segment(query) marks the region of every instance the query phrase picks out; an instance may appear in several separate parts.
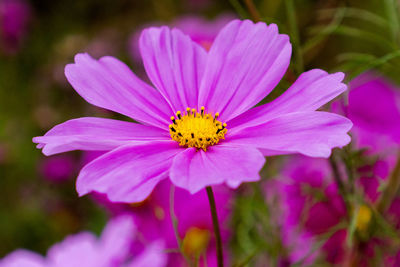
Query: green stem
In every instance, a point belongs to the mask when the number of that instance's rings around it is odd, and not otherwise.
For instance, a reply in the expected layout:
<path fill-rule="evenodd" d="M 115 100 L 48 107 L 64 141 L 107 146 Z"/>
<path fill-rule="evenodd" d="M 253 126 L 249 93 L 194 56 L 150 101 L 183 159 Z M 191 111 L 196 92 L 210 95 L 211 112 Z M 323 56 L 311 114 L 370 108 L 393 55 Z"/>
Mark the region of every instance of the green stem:
<path fill-rule="evenodd" d="M 398 7 L 397 0 L 384 0 L 384 5 L 386 14 L 389 21 L 390 28 L 393 41 L 396 43 L 397 43 L 398 32 L 400 27 L 397 14 L 398 10 Z"/>
<path fill-rule="evenodd" d="M 218 267 L 223 267 L 223 258 L 222 241 L 219 226 L 218 217 L 216 209 L 216 205 L 213 192 L 211 186 L 207 186 L 206 189 L 209 201 L 212 219 L 213 223 L 214 231 L 216 242 L 217 251 L 216 251 L 218 263 Z"/>
<path fill-rule="evenodd" d="M 385 187 L 376 205 L 376 210 L 382 214 L 389 208 L 398 191 L 400 187 L 400 151 L 399 151 L 396 165 L 393 171 L 392 172 L 388 182 Z"/>
<path fill-rule="evenodd" d="M 258 22 L 261 21 L 261 17 L 253 1 L 251 0 L 246 0 L 244 1 L 246 5 L 246 6 L 251 17 L 254 22 Z"/>
<path fill-rule="evenodd" d="M 189 266 L 193 266 L 193 264 L 192 262 L 183 251 L 182 240 L 180 237 L 178 229 L 178 221 L 174 211 L 174 202 L 175 186 L 173 185 L 171 185 L 170 190 L 170 196 L 169 200 L 170 208 L 170 215 L 173 227 L 175 237 L 177 241 L 178 245 L 179 251 L 186 261 Z"/>
<path fill-rule="evenodd" d="M 297 24 L 297 20 L 293 0 L 285 0 L 286 10 L 289 25 L 291 34 L 290 35 L 294 48 L 295 55 L 296 59 L 296 65 L 295 63 L 297 74 L 301 74 L 304 70 L 302 54 L 302 49 L 300 43 L 299 33 Z"/>
<path fill-rule="evenodd" d="M 329 160 L 333 174 L 333 177 L 338 187 L 339 191 L 343 198 L 345 203 L 346 208 L 347 216 L 349 215 L 350 205 L 348 196 L 346 188 L 340 173 L 338 165 L 336 159 L 334 151 L 332 151 L 332 153 L 330 157 L 329 156 Z"/>

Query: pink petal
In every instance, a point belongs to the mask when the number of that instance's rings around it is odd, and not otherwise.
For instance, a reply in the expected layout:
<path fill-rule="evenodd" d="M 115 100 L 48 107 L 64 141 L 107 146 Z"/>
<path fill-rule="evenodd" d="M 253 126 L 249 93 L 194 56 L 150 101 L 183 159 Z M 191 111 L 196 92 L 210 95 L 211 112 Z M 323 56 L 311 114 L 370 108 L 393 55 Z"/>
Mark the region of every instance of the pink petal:
<path fill-rule="evenodd" d="M 109 199 L 113 202 L 139 202 L 144 200 L 152 191 L 159 181 L 166 178 L 174 156 L 182 150 L 175 141 L 152 141 L 154 142 L 137 145 L 133 144 L 120 147 L 99 157 L 84 167 L 81 171 L 77 181 L 77 190 L 80 196 L 88 193 L 94 191 L 106 194 Z"/>
<path fill-rule="evenodd" d="M 40 255 L 36 253 L 29 251 L 21 249 L 19 249 L 11 253 L 1 260 L 0 261 L 0 267 L 44 267 L 46 266 L 45 261 L 45 259 Z"/>
<path fill-rule="evenodd" d="M 242 182 L 255 181 L 259 180 L 259 175 L 258 173 L 264 164 L 265 160 L 263 156 L 257 149 L 242 147 L 234 147 L 218 145 L 214 146 L 208 148 L 207 152 L 200 150 L 198 151 L 194 148 L 187 149 L 179 154 L 174 158 L 170 173 L 170 179 L 176 186 L 184 188 L 188 190 L 193 194 L 206 187 L 206 186 L 220 184 L 226 182 L 230 185 L 232 184 L 236 185 Z"/>
<path fill-rule="evenodd" d="M 123 114 L 141 122 L 163 128 L 169 124 L 169 120 L 171 109 L 160 94 L 156 90 L 139 79 L 125 64 L 114 58 L 110 57 L 104 57 L 99 60 L 95 60 L 87 54 L 77 54 L 75 57 L 75 63 L 66 65 L 65 74 L 69 82 L 80 95 L 88 102 L 94 105 Z"/>
<path fill-rule="evenodd" d="M 204 72 L 205 62 L 207 55 L 204 49 L 192 41 L 189 37 L 185 35 L 179 30 L 175 29 L 171 30 L 165 26 L 160 28 L 150 28 L 143 31 L 140 40 L 140 48 L 145 68 L 150 79 L 153 83 L 170 103 L 175 111 L 184 110 L 188 107 L 197 108 L 197 99 L 200 82 Z"/>
<path fill-rule="evenodd" d="M 33 142 L 38 143 L 38 148 L 43 148 L 44 155 L 49 155 L 74 150 L 93 150 L 104 151 L 111 150 L 122 145 L 134 142 L 142 142 L 152 140 L 170 140 L 168 130 L 162 130 L 152 126 L 147 126 L 135 123 L 121 121 L 109 119 L 89 117 L 85 117 L 67 121 L 54 127 L 43 136 L 33 138 Z"/>
<path fill-rule="evenodd" d="M 107 266 L 119 266 L 126 259 L 130 252 L 131 245 L 133 242 L 137 232 L 136 226 L 134 222 L 134 218 L 129 215 L 123 215 L 109 221 L 107 225 L 103 231 L 101 237 L 100 242 L 99 256 L 103 257 L 103 262 L 106 263 L 108 262 Z"/>
<path fill-rule="evenodd" d="M 314 112 L 305 112 L 293 113 L 278 117 L 261 125 L 244 129 L 233 135 L 226 138 L 229 143 L 250 146 L 268 150 L 278 151 L 282 151 L 282 154 L 299 153 L 309 156 L 316 157 L 328 157 L 333 147 L 342 147 L 350 142 L 350 137 L 346 134 L 352 126 L 351 121 L 343 117 L 336 114 L 324 112 L 312 111 Z"/>
<path fill-rule="evenodd" d="M 244 112 L 259 102 L 273 90 L 283 76 L 290 62 L 291 50 L 291 45 L 287 35 L 278 34 L 278 29 L 276 25 L 272 24 L 268 26 L 262 22 L 255 24 L 248 20 L 243 21 L 235 20 L 223 28 L 215 40 L 210 50 L 203 79 L 201 84 L 199 98 L 199 106 L 204 106 L 209 110 L 213 112 L 220 112 L 222 121 L 227 121 Z"/>
<path fill-rule="evenodd" d="M 228 122 L 229 128 L 235 128 L 235 131 L 247 127 L 258 125 L 266 122 L 276 117 L 295 112 L 299 112 L 314 111 L 344 92 L 347 88 L 345 84 L 341 83 L 344 77 L 344 74 L 339 72 L 333 74 L 329 74 L 322 70 L 318 69 L 313 69 L 302 74 L 290 88 L 279 97 L 270 103 L 256 107 L 244 113 Z"/>
<path fill-rule="evenodd" d="M 99 254 L 100 254 L 97 248 L 97 240 L 95 236 L 91 233 L 87 232 L 81 232 L 81 233 L 69 236 L 59 243 L 51 247 L 48 252 L 47 256 L 47 260 L 50 266 L 58 267 L 81 266 L 93 267 L 97 266 L 101 266 L 100 264 L 103 260 Z"/>

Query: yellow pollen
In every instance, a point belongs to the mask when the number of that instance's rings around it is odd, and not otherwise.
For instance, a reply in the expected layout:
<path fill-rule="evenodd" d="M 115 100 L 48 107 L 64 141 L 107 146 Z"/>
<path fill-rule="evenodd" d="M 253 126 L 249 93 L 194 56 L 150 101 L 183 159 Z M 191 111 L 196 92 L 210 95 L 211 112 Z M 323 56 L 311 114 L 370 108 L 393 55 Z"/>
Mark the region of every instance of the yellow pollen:
<path fill-rule="evenodd" d="M 372 217 L 372 213 L 370 209 L 367 205 L 361 205 L 359 208 L 356 219 L 356 229 L 362 232 L 368 229 L 368 227 L 370 223 Z"/>
<path fill-rule="evenodd" d="M 217 145 L 219 141 L 224 138 L 227 131 L 227 124 L 218 121 L 219 113 L 216 113 L 214 117 L 211 113 L 206 113 L 204 107 L 201 107 L 200 112 L 197 112 L 195 108 L 191 109 L 188 107 L 183 115 L 179 110 L 176 114 L 176 119 L 173 115 L 171 118 L 172 124 L 169 125 L 170 134 L 172 139 L 178 142 L 180 146 L 189 147 L 194 147 L 206 151 L 208 146 Z"/>
<path fill-rule="evenodd" d="M 206 251 L 210 238 L 210 233 L 208 230 L 202 229 L 195 227 L 191 227 L 186 233 L 182 244 L 184 253 L 188 256 L 191 257 L 197 257 Z"/>
<path fill-rule="evenodd" d="M 161 221 L 164 220 L 165 216 L 165 212 L 163 208 L 159 206 L 155 206 L 153 211 L 156 218 Z"/>

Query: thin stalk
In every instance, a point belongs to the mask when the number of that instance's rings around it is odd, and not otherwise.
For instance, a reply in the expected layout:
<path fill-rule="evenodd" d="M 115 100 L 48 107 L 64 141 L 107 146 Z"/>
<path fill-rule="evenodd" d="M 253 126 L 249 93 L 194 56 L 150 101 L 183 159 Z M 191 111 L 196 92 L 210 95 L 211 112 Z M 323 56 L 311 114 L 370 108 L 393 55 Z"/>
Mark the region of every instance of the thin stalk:
<path fill-rule="evenodd" d="M 329 160 L 333 173 L 333 177 L 338 187 L 339 191 L 343 198 L 346 206 L 347 215 L 350 215 L 348 214 L 349 210 L 349 200 L 347 195 L 347 191 L 343 182 L 335 156 L 334 152 L 332 150 L 332 154 L 329 159 Z"/>
<path fill-rule="evenodd" d="M 285 0 L 286 11 L 291 34 L 290 35 L 292 42 L 294 46 L 294 50 L 296 59 L 296 63 L 295 65 L 297 73 L 298 74 L 302 73 L 304 70 L 302 54 L 302 49 L 301 47 L 299 34 L 296 15 L 295 9 L 294 5 L 293 0 Z"/>
<path fill-rule="evenodd" d="M 246 6 L 251 17 L 254 22 L 258 22 L 261 21 L 261 17 L 253 1 L 251 0 L 246 0 L 244 1 L 246 5 Z"/>
<path fill-rule="evenodd" d="M 387 210 L 395 197 L 400 187 L 400 152 L 399 150 L 398 154 L 396 166 L 391 174 L 388 182 L 385 187 L 385 188 L 381 194 L 380 198 L 378 200 L 376 207 L 377 211 L 381 213 L 382 214 Z"/>
<path fill-rule="evenodd" d="M 384 4 L 385 10 L 389 24 L 393 41 L 397 43 L 398 32 L 400 27 L 398 18 L 397 14 L 398 11 L 397 0 L 383 0 Z"/>
<path fill-rule="evenodd" d="M 180 237 L 178 229 L 178 222 L 177 218 L 175 214 L 174 207 L 174 202 L 175 186 L 171 185 L 170 190 L 169 202 L 170 206 L 170 215 L 173 227 L 175 237 L 177 241 L 178 245 L 179 251 L 189 266 L 193 266 L 193 264 L 192 262 L 183 251 L 182 240 Z"/>
<path fill-rule="evenodd" d="M 209 201 L 211 214 L 212 218 L 216 243 L 217 250 L 216 250 L 218 265 L 218 267 L 222 267 L 224 266 L 223 261 L 223 256 L 222 241 L 220 231 L 218 218 L 214 196 L 211 186 L 207 186 L 206 189 Z"/>

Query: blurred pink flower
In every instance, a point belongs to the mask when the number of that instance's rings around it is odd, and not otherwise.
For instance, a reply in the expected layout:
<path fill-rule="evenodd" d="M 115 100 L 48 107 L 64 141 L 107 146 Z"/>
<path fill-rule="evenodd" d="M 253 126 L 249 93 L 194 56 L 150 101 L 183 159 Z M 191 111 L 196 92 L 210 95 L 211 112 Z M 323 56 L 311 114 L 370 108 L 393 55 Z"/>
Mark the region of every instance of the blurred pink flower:
<path fill-rule="evenodd" d="M 171 219 L 169 203 L 171 182 L 167 181 L 163 181 L 157 185 L 149 197 L 141 203 L 130 204 L 110 202 L 104 195 L 94 194 L 95 200 L 108 209 L 113 216 L 119 216 L 123 214 L 133 214 L 137 223 L 137 227 L 146 242 L 150 242 L 161 239 L 166 245 L 166 249 L 175 249 L 178 247 Z M 205 190 L 192 195 L 180 188 L 175 188 L 174 208 L 178 223 L 178 229 L 181 240 L 186 240 L 187 251 L 194 253 L 205 253 L 207 261 L 207 266 L 216 266 L 215 248 L 215 244 L 212 221 L 210 214 L 207 196 Z M 228 228 L 228 220 L 231 210 L 231 199 L 232 193 L 224 187 L 215 187 L 214 192 L 217 208 L 218 216 L 220 220 L 222 237 L 224 242 L 228 241 L 230 234 Z M 178 254 L 170 254 L 169 259 L 169 266 L 185 266 L 184 259 Z M 142 243 L 136 245 L 138 251 L 142 250 Z M 226 259 L 225 262 L 228 262 L 228 255 L 225 255 Z"/>
<path fill-rule="evenodd" d="M 31 17 L 31 9 L 29 5 L 26 1 L 22 0 L 0 0 L 0 29 L 1 45 L 3 49 L 6 53 L 13 53 L 17 51 L 20 46 L 22 41 L 27 33 L 28 23 Z"/>
<path fill-rule="evenodd" d="M 301 156 L 293 156 L 286 164 L 281 177 L 279 177 L 281 186 L 280 191 L 282 202 L 283 228 L 282 232 L 284 244 L 291 250 L 290 257 L 291 263 L 303 260 L 309 263 L 315 259 L 318 253 L 312 251 L 315 236 L 328 232 L 344 218 L 346 213 L 344 203 L 330 174 L 330 170 L 328 161 L 324 159 L 313 159 Z M 336 242 L 337 238 L 333 235 L 325 244 L 322 248 L 322 254 L 325 254 L 327 260 L 333 263 L 337 262 L 343 257 L 344 253 L 338 253 L 344 249 L 341 243 Z"/>
<path fill-rule="evenodd" d="M 333 110 L 337 110 L 341 109 L 344 114 L 351 119 L 354 124 L 351 132 L 354 137 L 355 144 L 360 148 L 368 148 L 370 153 L 380 153 L 386 154 L 392 152 L 394 147 L 399 147 L 400 141 L 400 88 L 396 86 L 386 78 L 375 73 L 370 72 L 361 75 L 355 79 L 350 84 L 350 88 L 347 106 L 337 102 L 333 105 Z"/>
<path fill-rule="evenodd" d="M 71 155 L 57 155 L 44 159 L 40 164 L 40 172 L 42 176 L 46 179 L 50 181 L 57 182 L 61 182 L 69 179 L 72 175 L 76 169 L 76 165 L 77 165 L 75 161 Z"/>
<path fill-rule="evenodd" d="M 89 267 L 146 267 L 151 262 L 151 266 L 160 267 L 165 266 L 167 258 L 166 253 L 164 255 L 162 242 L 156 241 L 152 243 L 140 254 L 135 256 L 131 260 L 130 251 L 131 244 L 134 240 L 137 230 L 132 217 L 127 215 L 118 217 L 110 221 L 107 225 L 99 239 L 93 234 L 88 232 L 84 232 L 67 237 L 66 239 L 50 248 L 45 259 L 39 254 L 24 250 L 17 250 L 13 252 L 0 261 L 0 267 L 78 267 L 82 266 Z"/>
<path fill-rule="evenodd" d="M 259 172 L 265 161 L 264 156 L 298 153 L 314 157 L 329 157 L 332 147 L 342 147 L 351 141 L 347 133 L 353 124 L 347 118 L 331 113 L 315 110 L 346 90 L 346 86 L 341 82 L 344 77 L 343 73 L 330 74 L 318 69 L 306 72 L 283 94 L 272 102 L 252 108 L 273 90 L 285 73 L 290 61 L 291 45 L 287 35 L 278 34 L 277 25 L 234 20 L 221 30 L 208 52 L 177 29 L 171 30 L 166 27 L 145 29 L 140 40 L 141 50 L 147 74 L 157 90 L 137 78 L 126 65 L 111 56 L 96 60 L 85 54 L 78 54 L 75 58 L 75 63 L 67 65 L 65 72 L 68 79 L 77 92 L 90 103 L 132 117 L 140 124 L 101 118 L 77 118 L 56 126 L 44 135 L 32 140 L 48 155 L 74 150 L 106 150 L 110 151 L 83 167 L 77 180 L 77 190 L 80 196 L 94 191 L 106 194 L 109 200 L 117 202 L 139 202 L 145 200 L 159 182 L 169 177 L 172 183 L 193 193 L 212 185 L 225 184 L 235 189 L 243 182 L 260 180 Z"/>
<path fill-rule="evenodd" d="M 343 263 L 350 250 L 346 245 L 346 240 L 348 232 L 347 228 L 348 224 L 347 213 L 343 198 L 339 192 L 332 175 L 328 161 L 324 159 L 314 159 L 301 156 L 294 156 L 284 165 L 286 166 L 280 179 L 280 190 L 278 191 L 281 196 L 283 224 L 282 234 L 284 243 L 291 250 L 289 259 L 292 263 L 302 260 L 311 264 L 317 257 L 321 257 L 333 264 Z M 361 240 L 359 249 L 364 258 L 358 262 L 364 266 L 368 266 L 367 261 L 374 257 L 376 248 L 387 242 L 383 239 L 371 236 Z M 356 184 L 364 193 L 367 202 L 373 203 L 379 196 L 378 188 L 362 182 Z M 398 222 L 400 218 L 400 208 L 395 199 L 388 213 L 395 227 L 400 228 Z M 318 236 L 329 235 L 328 239 L 324 241 L 320 249 L 313 251 L 313 247 L 317 244 Z M 381 178 L 373 171 L 369 179 L 377 184 Z M 357 222 L 357 229 L 363 236 L 365 230 L 363 222 Z M 368 213 L 364 223 L 368 224 L 370 219 Z M 359 207 L 370 214 L 366 207 Z"/>

